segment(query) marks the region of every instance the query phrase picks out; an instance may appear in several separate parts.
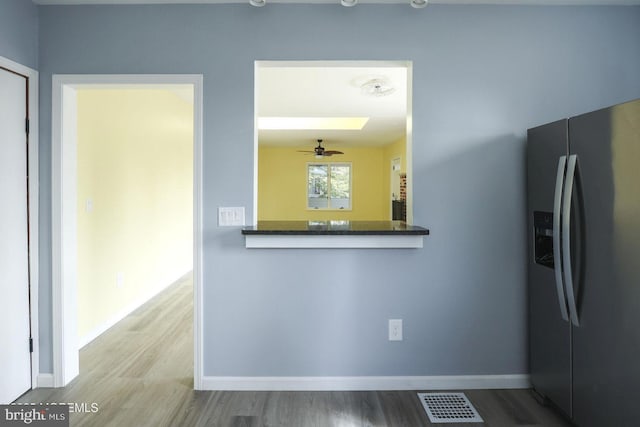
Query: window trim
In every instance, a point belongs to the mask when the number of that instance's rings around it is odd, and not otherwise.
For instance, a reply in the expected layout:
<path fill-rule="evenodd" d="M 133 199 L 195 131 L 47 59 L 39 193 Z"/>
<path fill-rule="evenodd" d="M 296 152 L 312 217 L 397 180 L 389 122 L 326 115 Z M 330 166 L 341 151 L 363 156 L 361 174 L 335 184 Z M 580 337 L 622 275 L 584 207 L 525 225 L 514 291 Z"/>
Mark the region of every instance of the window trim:
<path fill-rule="evenodd" d="M 349 212 L 353 210 L 353 167 L 352 162 L 345 162 L 320 161 L 316 162 L 306 162 L 305 183 L 306 181 L 305 189 L 306 211 L 320 211 L 324 212 L 328 211 L 343 212 Z M 325 165 L 331 168 L 331 166 L 349 166 L 349 208 L 334 208 L 330 207 L 331 202 L 331 197 L 328 197 L 328 203 L 329 207 L 325 208 L 314 208 L 309 206 L 309 195 L 308 191 L 309 169 L 310 165 Z M 328 181 L 329 195 L 330 193 L 330 169 L 328 172 Z"/>

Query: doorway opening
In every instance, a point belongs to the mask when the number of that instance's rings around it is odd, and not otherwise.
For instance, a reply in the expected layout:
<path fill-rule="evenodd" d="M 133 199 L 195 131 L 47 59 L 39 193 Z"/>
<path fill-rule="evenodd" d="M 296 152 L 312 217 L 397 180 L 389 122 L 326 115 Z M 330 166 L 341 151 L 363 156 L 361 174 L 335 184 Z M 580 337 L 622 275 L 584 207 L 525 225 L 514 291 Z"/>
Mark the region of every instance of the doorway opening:
<path fill-rule="evenodd" d="M 79 349 L 165 289 L 184 288 L 193 280 L 193 360 L 194 388 L 199 389 L 201 381 L 201 199 L 202 77 L 193 75 L 133 76 L 59 76 L 54 76 L 53 147 L 53 300 L 54 387 L 63 387 L 79 374 Z"/>
<path fill-rule="evenodd" d="M 407 177 L 405 169 L 402 165 L 402 157 L 396 157 L 391 160 L 391 175 L 390 179 L 391 199 L 391 219 L 406 222 L 407 214 L 407 204 L 406 187 Z"/>

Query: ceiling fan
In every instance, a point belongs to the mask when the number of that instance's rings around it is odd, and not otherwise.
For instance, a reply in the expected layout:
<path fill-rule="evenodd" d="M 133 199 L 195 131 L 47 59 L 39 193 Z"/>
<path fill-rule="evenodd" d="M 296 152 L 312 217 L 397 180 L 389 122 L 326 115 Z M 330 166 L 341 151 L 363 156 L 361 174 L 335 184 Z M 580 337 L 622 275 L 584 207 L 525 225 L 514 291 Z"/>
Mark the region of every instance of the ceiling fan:
<path fill-rule="evenodd" d="M 313 151 L 303 150 L 298 150 L 298 152 L 311 153 L 315 154 L 315 157 L 319 158 L 322 157 L 327 157 L 331 156 L 335 154 L 344 154 L 343 152 L 334 150 L 327 150 L 321 145 L 323 140 L 318 138 L 317 143 L 318 141 L 318 146 L 314 148 L 314 150 Z"/>

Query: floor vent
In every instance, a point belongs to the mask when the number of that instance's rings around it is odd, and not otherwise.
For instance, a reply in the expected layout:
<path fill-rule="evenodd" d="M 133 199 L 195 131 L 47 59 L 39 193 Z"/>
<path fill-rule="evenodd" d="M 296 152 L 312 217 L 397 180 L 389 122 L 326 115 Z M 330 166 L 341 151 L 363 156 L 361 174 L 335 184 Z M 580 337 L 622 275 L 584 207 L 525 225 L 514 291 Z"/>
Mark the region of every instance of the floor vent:
<path fill-rule="evenodd" d="M 464 393 L 418 393 L 419 398 L 429 418 L 432 423 L 482 423 L 483 420 Z"/>

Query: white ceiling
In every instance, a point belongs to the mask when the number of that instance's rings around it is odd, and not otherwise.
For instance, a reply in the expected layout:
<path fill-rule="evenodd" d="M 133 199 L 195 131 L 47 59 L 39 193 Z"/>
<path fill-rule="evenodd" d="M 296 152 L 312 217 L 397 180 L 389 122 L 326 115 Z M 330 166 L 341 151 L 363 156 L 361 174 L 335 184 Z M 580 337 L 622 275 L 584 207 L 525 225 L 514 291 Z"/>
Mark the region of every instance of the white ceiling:
<path fill-rule="evenodd" d="M 553 5 L 640 5 L 640 0 L 429 0 L 430 4 L 471 4 L 516 5 L 536 5 L 540 6 Z M 212 4 L 235 3 L 248 3 L 248 0 L 32 0 L 35 4 L 48 5 L 77 4 L 200 4 L 205 3 Z M 310 3 L 333 4 L 340 4 L 340 0 L 267 0 L 267 3 Z M 408 4 L 409 0 L 358 0 L 362 4 L 368 3 L 403 4 Z"/>
<path fill-rule="evenodd" d="M 314 146 L 315 139 L 323 139 L 327 147 L 338 145 L 385 145 L 397 140 L 405 135 L 407 119 L 407 64 L 390 62 L 374 64 L 367 61 L 357 67 L 355 63 L 321 62 L 309 66 L 310 62 L 293 63 L 289 62 L 261 62 L 256 70 L 257 116 L 262 117 L 370 117 L 363 130 L 259 130 L 259 144 L 264 145 L 295 146 L 305 145 Z M 366 81 L 383 76 L 395 90 L 392 94 L 380 97 L 368 95 L 362 92 L 361 85 Z"/>

